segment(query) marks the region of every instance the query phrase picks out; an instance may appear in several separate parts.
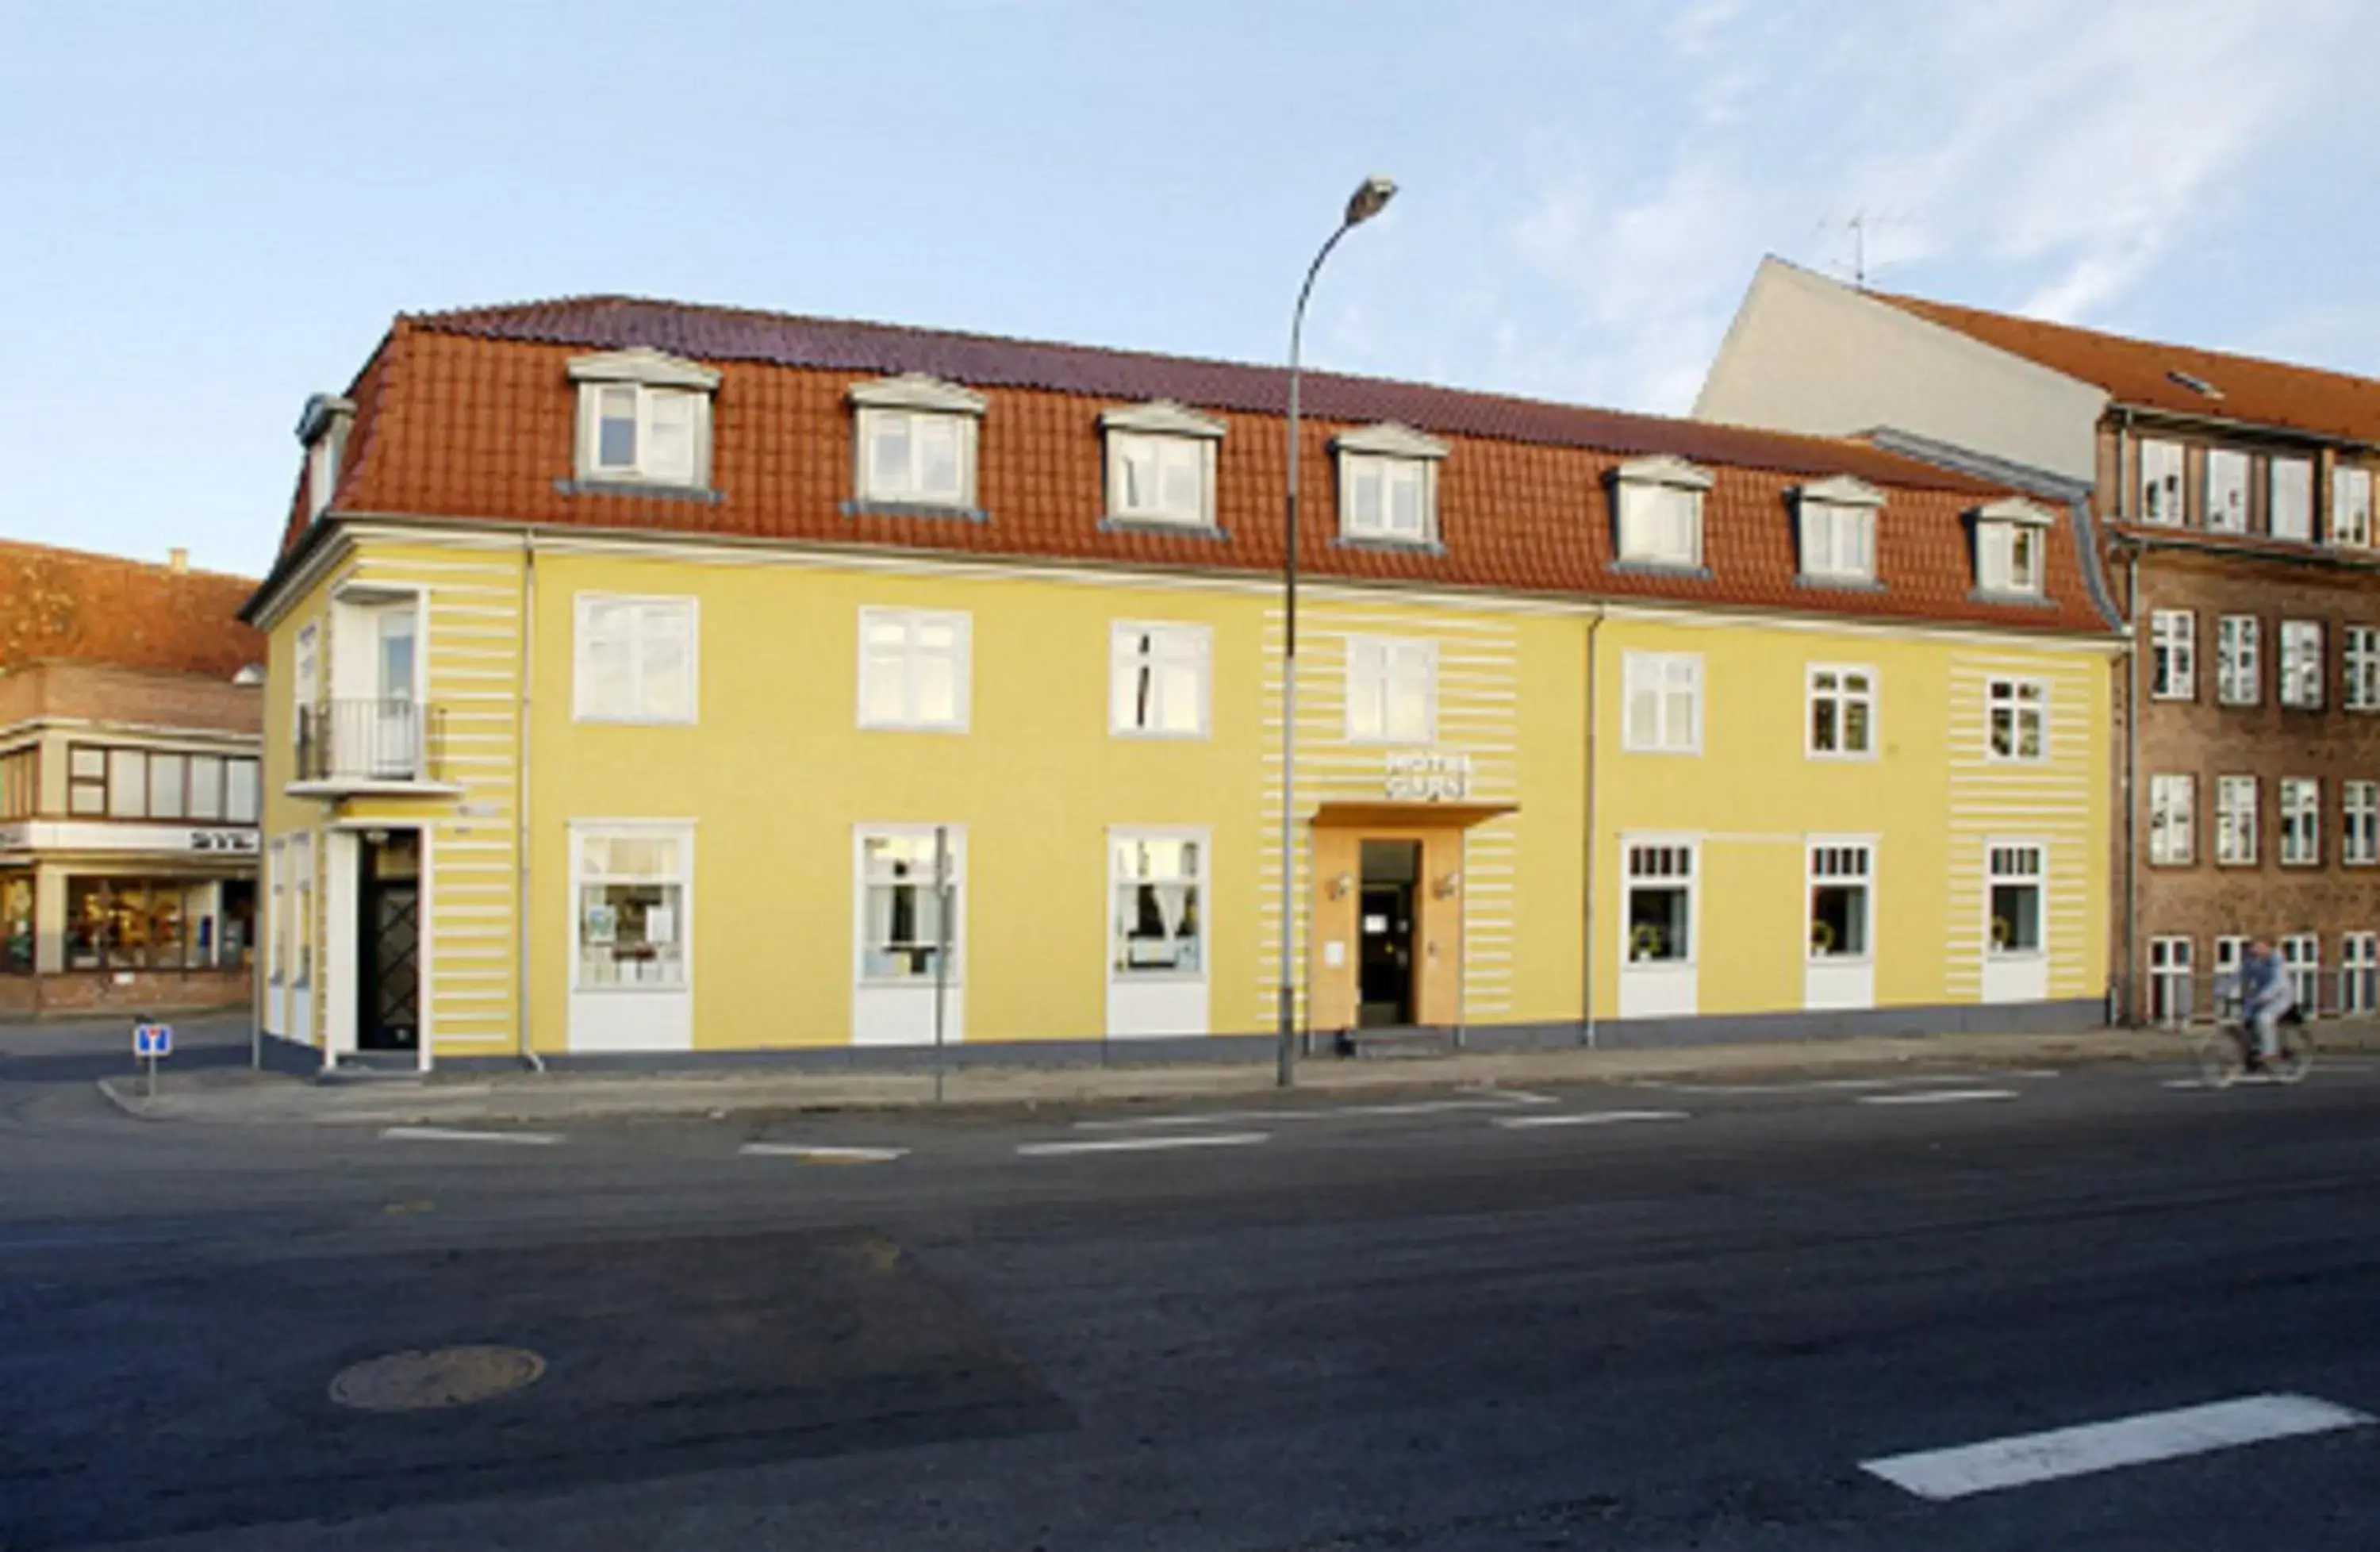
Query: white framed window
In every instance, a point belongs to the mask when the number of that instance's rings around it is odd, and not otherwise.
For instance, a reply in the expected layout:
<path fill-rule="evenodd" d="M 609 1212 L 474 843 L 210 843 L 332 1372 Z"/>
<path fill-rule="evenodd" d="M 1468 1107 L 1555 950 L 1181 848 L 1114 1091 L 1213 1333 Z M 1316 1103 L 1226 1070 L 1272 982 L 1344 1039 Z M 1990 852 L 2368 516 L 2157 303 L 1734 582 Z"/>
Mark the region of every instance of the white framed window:
<path fill-rule="evenodd" d="M 2232 706 L 2253 706 L 2261 699 L 2260 623 L 2255 615 L 2220 615 L 2217 632 L 2217 698 L 2221 704 Z"/>
<path fill-rule="evenodd" d="M 2218 866 L 2240 867 L 2253 866 L 2258 858 L 2259 805 L 2259 781 L 2254 775 L 2220 775 L 2216 780 L 2216 860 Z"/>
<path fill-rule="evenodd" d="M 2318 1017 L 2323 1004 L 2320 996 L 2321 971 L 2320 942 L 2318 935 L 2309 933 L 2283 936 L 2278 942 L 2280 957 L 2296 1006 L 2309 1018 Z"/>
<path fill-rule="evenodd" d="M 1806 953 L 1813 962 L 1835 963 L 1866 960 L 1872 952 L 1873 847 L 1866 842 L 1828 840 L 1811 843 L 1807 857 L 1809 917 Z"/>
<path fill-rule="evenodd" d="M 1811 665 L 1807 671 L 1807 752 L 1812 758 L 1872 758 L 1875 752 L 1875 670 L 1862 666 Z"/>
<path fill-rule="evenodd" d="M 1632 461 L 1614 471 L 1618 556 L 1624 563 L 1690 569 L 1702 564 L 1704 497 L 1714 482 L 1710 472 L 1676 457 L 1662 456 Z"/>
<path fill-rule="evenodd" d="M 1631 842 L 1626 848 L 1625 963 L 1641 965 L 1681 965 L 1694 964 L 1698 843 L 1689 842 Z"/>
<path fill-rule="evenodd" d="M 980 422 L 989 404 L 982 394 L 914 372 L 853 386 L 848 394 L 855 408 L 855 489 L 859 503 L 968 511 L 976 506 Z"/>
<path fill-rule="evenodd" d="M 2380 628 L 2367 625 L 2349 625 L 2344 628 L 2344 701 L 2348 709 L 2362 711 L 2380 710 Z"/>
<path fill-rule="evenodd" d="M 694 828 L 681 823 L 592 820 L 572 822 L 576 953 L 575 989 L 580 992 L 686 989 L 690 980 L 691 896 Z"/>
<path fill-rule="evenodd" d="M 1211 632 L 1206 625 L 1117 621 L 1111 626 L 1111 733 L 1122 736 L 1194 739 L 1207 737 L 1209 729 Z"/>
<path fill-rule="evenodd" d="M 2158 773 L 2150 777 L 2149 861 L 2155 866 L 2183 866 L 2194 861 L 2194 777 L 2187 774 Z"/>
<path fill-rule="evenodd" d="M 293 741 L 302 741 L 321 695 L 320 660 L 319 656 L 320 628 L 318 623 L 309 623 L 298 630 L 293 640 Z"/>
<path fill-rule="evenodd" d="M 941 826 L 939 852 L 936 826 L 862 827 L 856 833 L 858 974 L 862 983 L 897 985 L 933 981 L 945 945 L 949 955 L 945 984 L 956 986 L 962 978 L 965 957 L 964 948 L 965 864 L 965 826 Z"/>
<path fill-rule="evenodd" d="M 2324 656 L 2323 627 L 2319 621 L 2284 620 L 2280 624 L 2279 701 L 2284 706 L 2300 709 L 2319 709 L 2324 703 Z"/>
<path fill-rule="evenodd" d="M 1208 849 L 1203 831 L 1111 831 L 1111 975 L 1120 978 L 1203 978 L 1206 974 L 1206 860 Z"/>
<path fill-rule="evenodd" d="M 1432 641 L 1359 636 L 1346 637 L 1346 738 L 1356 743 L 1427 744 L 1435 736 L 1437 662 L 1437 644 Z"/>
<path fill-rule="evenodd" d="M 2343 933 L 2340 938 L 2340 965 L 2338 1012 L 2344 1015 L 2369 1015 L 2380 1009 L 2380 934 L 2366 930 Z"/>
<path fill-rule="evenodd" d="M 1340 535 L 1342 540 L 1427 547 L 1437 544 L 1440 533 L 1438 502 L 1439 466 L 1448 453 L 1447 444 L 1404 426 L 1384 424 L 1350 430 L 1334 439 L 1338 491 Z"/>
<path fill-rule="evenodd" d="M 1840 477 L 1803 487 L 1797 497 L 1801 568 L 1805 576 L 1835 581 L 1873 582 L 1876 574 L 1876 531 L 1877 512 L 1883 503 L 1882 492 L 1856 479 Z"/>
<path fill-rule="evenodd" d="M 259 822 L 261 815 L 260 763 L 253 759 L 232 759 L 225 762 L 225 779 L 224 818 L 227 822 L 251 824 Z"/>
<path fill-rule="evenodd" d="M 292 926 L 291 986 L 304 988 L 312 983 L 316 933 L 314 908 L 314 845 L 312 836 L 303 833 L 290 839 L 288 855 L 291 878 Z"/>
<path fill-rule="evenodd" d="M 1987 848 L 1989 927 L 1988 952 L 1992 957 L 2022 957 L 2040 954 L 2044 948 L 2044 902 L 2045 870 L 2044 848 L 2034 843 L 1994 843 Z"/>
<path fill-rule="evenodd" d="M 1986 504 L 1973 513 L 1977 588 L 1981 592 L 2036 598 L 2044 591 L 2046 545 L 2048 529 L 2054 519 L 2046 510 L 2019 498 Z"/>
<path fill-rule="evenodd" d="M 2214 448 L 2207 452 L 2204 474 L 2204 500 L 2207 527 L 2219 532 L 2246 533 L 2249 524 L 2251 459 L 2248 454 L 2232 449 Z"/>
<path fill-rule="evenodd" d="M 2151 614 L 2152 632 L 2151 694 L 2154 699 L 2187 700 L 2195 698 L 2194 647 L 2195 643 L 2195 613 L 2185 610 L 2155 610 Z"/>
<path fill-rule="evenodd" d="M 579 480 L 699 488 L 709 484 L 710 459 L 710 402 L 722 374 L 697 363 L 646 346 L 575 358 L 568 371 L 578 391 L 576 470 Z"/>
<path fill-rule="evenodd" d="M 1111 520 L 1200 528 L 1215 527 L 1214 485 L 1218 446 L 1225 430 L 1224 422 L 1167 400 L 1106 411 L 1100 418 L 1106 442 L 1107 508 Z"/>
<path fill-rule="evenodd" d="M 2179 443 L 2143 438 L 2138 443 L 2139 471 L 2139 518 L 2145 523 L 2160 525 L 2180 525 L 2184 520 L 2184 449 Z"/>
<path fill-rule="evenodd" d="M 2317 778 L 2282 778 L 2278 783 L 2281 832 L 2278 861 L 2284 867 L 2314 867 L 2321 863 L 2321 783 Z"/>
<path fill-rule="evenodd" d="M 698 687 L 698 605 L 694 598 L 634 597 L 582 592 L 576 596 L 576 633 L 573 667 L 574 709 L 576 721 L 651 723 L 693 723 L 697 719 Z"/>
<path fill-rule="evenodd" d="M 2042 681 L 2022 679 L 1995 679 L 1988 682 L 1986 695 L 1988 758 L 2005 761 L 2035 762 L 2047 759 L 2046 724 L 2048 687 Z"/>
<path fill-rule="evenodd" d="M 2333 545 L 2369 549 L 2372 542 L 2373 480 L 2371 471 L 2361 467 L 2340 467 L 2334 468 L 2330 541 Z"/>
<path fill-rule="evenodd" d="M 1669 653 L 1631 650 L 1623 654 L 1624 718 L 1622 748 L 1633 753 L 1700 754 L 1702 747 L 1703 656 L 1697 653 Z"/>
<path fill-rule="evenodd" d="M 2149 939 L 2149 1012 L 2152 1022 L 2164 1025 L 2178 1025 L 2187 1022 L 2192 1013 L 2192 977 L 2193 942 L 2187 937 L 2159 936 Z"/>
<path fill-rule="evenodd" d="M 2272 538 L 2309 541 L 2313 539 L 2313 464 L 2306 459 L 2275 456 L 2268 461 L 2269 508 L 2268 526 Z"/>
<path fill-rule="evenodd" d="M 266 927 L 267 980 L 273 987 L 286 984 L 290 919 L 287 893 L 289 880 L 286 840 L 276 839 L 272 842 L 267 852 L 267 885 L 268 916 Z M 292 1033 L 283 1028 L 275 1033 Z"/>
<path fill-rule="evenodd" d="M 2343 866 L 2372 866 L 2380 863 L 2380 782 L 2370 779 L 2350 779 L 2341 782 L 2342 806 L 2340 860 Z"/>
<path fill-rule="evenodd" d="M 971 616 L 966 612 L 863 607 L 859 621 L 859 727 L 872 729 L 963 732 L 969 719 Z"/>

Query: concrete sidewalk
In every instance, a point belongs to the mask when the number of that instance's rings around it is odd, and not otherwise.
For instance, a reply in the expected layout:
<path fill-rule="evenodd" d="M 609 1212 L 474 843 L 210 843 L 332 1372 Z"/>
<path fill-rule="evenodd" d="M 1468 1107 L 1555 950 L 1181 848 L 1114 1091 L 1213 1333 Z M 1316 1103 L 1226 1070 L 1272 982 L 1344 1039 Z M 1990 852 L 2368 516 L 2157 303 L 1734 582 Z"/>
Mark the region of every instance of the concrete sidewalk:
<path fill-rule="evenodd" d="M 242 1125 L 305 1124 L 369 1126 L 470 1122 L 557 1122 L 577 1120 L 924 1108 L 934 1103 L 931 1072 L 828 1073 L 745 1069 L 731 1073 L 643 1075 L 521 1073 L 461 1080 L 395 1078 L 335 1085 L 246 1071 L 164 1076 L 157 1098 L 148 1100 L 137 1077 L 103 1077 L 100 1090 L 128 1115 L 152 1121 Z M 1649 1079 L 1737 1079 L 1758 1076 L 2075 1065 L 2116 1061 L 2185 1061 L 2192 1056 L 2188 1041 L 2171 1032 L 2107 1029 L 2060 1035 L 1967 1035 L 1635 1049 L 1565 1049 L 1387 1060 L 1313 1059 L 1300 1064 L 1297 1087 L 1301 1094 L 1330 1095 L 1610 1083 Z M 1136 1067 L 969 1067 L 947 1074 L 944 1102 L 950 1106 L 1021 1108 L 1111 1105 L 1274 1093 L 1269 1062 Z M 2324 1026 L 2323 1049 L 2380 1049 L 2380 1025 Z"/>

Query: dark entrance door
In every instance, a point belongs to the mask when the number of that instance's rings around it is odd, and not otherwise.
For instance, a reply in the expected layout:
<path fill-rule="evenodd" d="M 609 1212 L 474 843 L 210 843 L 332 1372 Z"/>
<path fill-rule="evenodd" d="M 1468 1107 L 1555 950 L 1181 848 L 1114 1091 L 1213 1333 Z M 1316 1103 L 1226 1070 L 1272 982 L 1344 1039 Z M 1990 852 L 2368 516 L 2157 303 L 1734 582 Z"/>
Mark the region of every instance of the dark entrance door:
<path fill-rule="evenodd" d="M 358 962 L 357 1030 L 358 1049 L 365 1051 L 411 1051 L 419 1043 L 419 840 L 415 831 L 369 833 L 362 842 L 359 864 Z"/>
<path fill-rule="evenodd" d="M 1365 840 L 1361 844 L 1361 877 L 1359 904 L 1359 1026 L 1371 1027 L 1410 1025 L 1415 1017 L 1414 943 L 1415 889 L 1419 875 L 1421 845 L 1416 842 Z"/>

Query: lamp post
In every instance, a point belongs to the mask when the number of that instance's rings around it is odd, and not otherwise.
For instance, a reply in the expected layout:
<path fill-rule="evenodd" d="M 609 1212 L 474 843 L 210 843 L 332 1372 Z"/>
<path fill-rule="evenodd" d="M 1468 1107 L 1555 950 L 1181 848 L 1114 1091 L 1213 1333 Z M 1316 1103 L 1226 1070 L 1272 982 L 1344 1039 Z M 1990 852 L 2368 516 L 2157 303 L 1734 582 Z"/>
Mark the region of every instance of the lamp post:
<path fill-rule="evenodd" d="M 1277 1016 L 1277 1085 L 1293 1085 L 1296 1056 L 1296 932 L 1297 910 L 1294 780 L 1297 671 L 1297 589 L 1299 533 L 1300 357 L 1303 320 L 1309 297 L 1324 262 L 1346 233 L 1379 212 L 1397 192 L 1393 181 L 1374 176 L 1365 180 L 1349 199 L 1340 225 L 1321 247 L 1305 274 L 1293 315 L 1288 364 L 1283 652 L 1280 855 L 1281 876 L 1281 931 Z"/>

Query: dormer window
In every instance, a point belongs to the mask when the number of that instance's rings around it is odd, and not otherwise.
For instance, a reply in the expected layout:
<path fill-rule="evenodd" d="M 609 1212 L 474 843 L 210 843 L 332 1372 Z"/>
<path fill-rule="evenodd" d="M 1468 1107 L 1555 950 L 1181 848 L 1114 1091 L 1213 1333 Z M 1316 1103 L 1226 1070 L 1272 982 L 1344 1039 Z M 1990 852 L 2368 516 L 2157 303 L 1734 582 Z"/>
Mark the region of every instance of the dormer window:
<path fill-rule="evenodd" d="M 1879 490 L 1847 477 L 1837 477 L 1803 487 L 1797 494 L 1801 569 L 1803 578 L 1823 582 L 1866 584 L 1876 579 L 1876 516 L 1885 498 Z"/>
<path fill-rule="evenodd" d="M 2054 520 L 2049 512 L 2027 501 L 2012 498 L 1981 507 L 1973 514 L 1976 568 L 1979 590 L 1986 594 L 2034 598 L 2043 595 L 2047 531 Z"/>
<path fill-rule="evenodd" d="M 1114 525 L 1212 529 L 1216 525 L 1214 491 L 1218 447 L 1225 430 L 1223 422 L 1169 401 L 1105 411 L 1099 418 L 1106 443 L 1108 519 Z"/>
<path fill-rule="evenodd" d="M 1332 444 L 1338 462 L 1341 541 L 1433 549 L 1439 543 L 1438 465 L 1447 455 L 1447 444 L 1405 426 L 1383 424 L 1342 433 Z"/>
<path fill-rule="evenodd" d="M 696 363 L 646 346 L 574 358 L 568 370 L 579 391 L 577 477 L 580 483 L 705 489 L 710 481 L 710 405 L 722 374 Z"/>
<path fill-rule="evenodd" d="M 1618 517 L 1618 554 L 1625 564 L 1682 569 L 1697 568 L 1703 564 L 1703 498 L 1714 481 L 1710 471 L 1674 456 L 1664 455 L 1633 461 L 1619 467 L 1614 476 Z"/>
<path fill-rule="evenodd" d="M 334 493 L 347 430 L 357 407 L 351 400 L 319 393 L 309 398 L 296 432 L 307 451 L 307 508 L 310 520 L 320 516 L 329 506 Z"/>
<path fill-rule="evenodd" d="M 861 508 L 922 509 L 973 515 L 977 511 L 978 429 L 989 401 L 964 388 L 920 374 L 910 373 L 853 386 L 848 396 L 856 408 L 857 505 Z"/>

